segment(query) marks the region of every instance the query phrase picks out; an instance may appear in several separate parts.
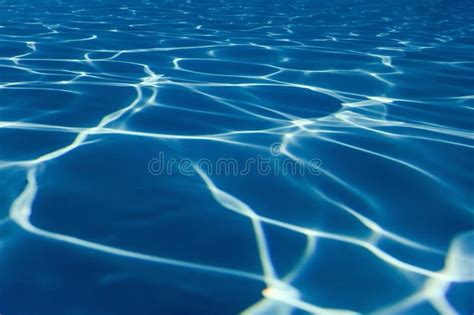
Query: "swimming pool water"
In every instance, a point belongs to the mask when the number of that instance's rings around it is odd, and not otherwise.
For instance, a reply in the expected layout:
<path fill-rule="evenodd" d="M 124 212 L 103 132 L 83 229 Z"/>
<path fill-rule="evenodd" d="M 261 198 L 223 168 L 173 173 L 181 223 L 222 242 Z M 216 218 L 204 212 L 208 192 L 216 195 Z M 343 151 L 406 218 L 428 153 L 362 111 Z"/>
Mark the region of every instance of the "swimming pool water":
<path fill-rule="evenodd" d="M 0 315 L 59 314 L 272 314 L 472 314 L 474 310 L 473 126 L 474 92 L 474 7 L 471 1 L 294 0 L 290 1 L 142 0 L 57 1 L 1 0 L 0 5 Z"/>

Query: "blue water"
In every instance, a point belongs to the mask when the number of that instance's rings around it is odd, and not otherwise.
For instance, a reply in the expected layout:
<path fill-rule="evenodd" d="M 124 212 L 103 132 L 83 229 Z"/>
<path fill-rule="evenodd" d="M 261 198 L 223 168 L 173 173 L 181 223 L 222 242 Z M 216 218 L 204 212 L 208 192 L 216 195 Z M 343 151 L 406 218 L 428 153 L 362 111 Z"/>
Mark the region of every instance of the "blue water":
<path fill-rule="evenodd" d="M 473 126 L 474 122 L 474 2 L 453 0 L 387 1 L 363 0 L 265 1 L 63 0 L 0 0 L 0 315 L 233 314 L 244 312 L 248 314 L 472 314 L 474 310 Z"/>

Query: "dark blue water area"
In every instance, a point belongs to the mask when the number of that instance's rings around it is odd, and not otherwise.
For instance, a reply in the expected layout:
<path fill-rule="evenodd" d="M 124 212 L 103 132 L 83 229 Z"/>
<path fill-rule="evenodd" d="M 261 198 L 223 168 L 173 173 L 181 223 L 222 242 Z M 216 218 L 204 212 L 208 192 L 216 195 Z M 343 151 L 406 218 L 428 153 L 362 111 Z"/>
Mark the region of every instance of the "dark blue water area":
<path fill-rule="evenodd" d="M 474 116 L 474 4 L 470 1 L 293 0 L 289 1 L 143 0 L 58 1 L 0 0 L 0 315 L 233 314 L 474 314 L 474 179 L 473 138 Z"/>

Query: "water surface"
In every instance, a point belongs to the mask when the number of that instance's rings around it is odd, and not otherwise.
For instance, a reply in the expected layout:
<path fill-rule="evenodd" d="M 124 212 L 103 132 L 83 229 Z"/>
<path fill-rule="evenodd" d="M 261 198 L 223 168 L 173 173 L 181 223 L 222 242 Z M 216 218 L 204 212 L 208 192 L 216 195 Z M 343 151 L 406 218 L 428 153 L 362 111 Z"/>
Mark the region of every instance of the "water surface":
<path fill-rule="evenodd" d="M 0 309 L 2 315 L 59 314 L 233 314 L 244 311 L 255 314 L 334 314 L 357 313 L 406 314 L 473 314 L 474 241 L 473 196 L 474 22 L 472 1 L 263 1 L 131 1 L 66 1 L 1 0 L 0 5 Z"/>

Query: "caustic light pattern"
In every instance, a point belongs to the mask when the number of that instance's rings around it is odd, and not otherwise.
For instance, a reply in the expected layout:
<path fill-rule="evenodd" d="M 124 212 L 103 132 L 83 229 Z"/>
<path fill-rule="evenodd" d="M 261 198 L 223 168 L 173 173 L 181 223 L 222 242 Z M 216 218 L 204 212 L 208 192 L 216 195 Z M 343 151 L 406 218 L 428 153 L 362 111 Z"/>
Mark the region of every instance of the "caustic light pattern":
<path fill-rule="evenodd" d="M 473 128 L 474 90 L 474 22 L 472 1 L 411 1 L 296 1 L 224 1 L 0 0 L 0 313 L 4 315 L 57 314 L 341 314 L 471 314 L 474 310 Z M 321 161 L 317 174 L 248 173 L 244 176 L 211 173 L 195 164 L 192 173 L 151 174 L 148 165 L 161 152 L 168 158 L 215 161 L 229 158 L 242 163 L 257 156 L 306 164 L 313 159 Z M 268 149 L 278 143 L 278 155 Z"/>

